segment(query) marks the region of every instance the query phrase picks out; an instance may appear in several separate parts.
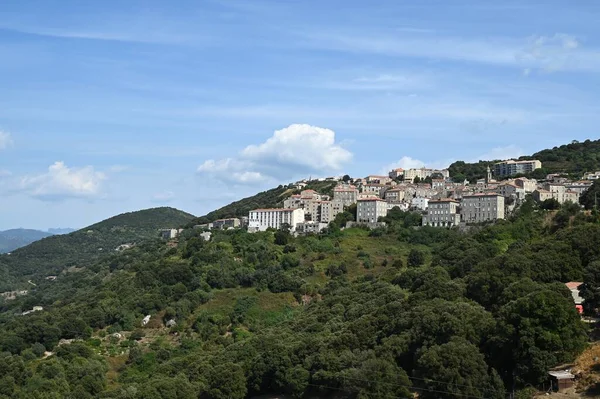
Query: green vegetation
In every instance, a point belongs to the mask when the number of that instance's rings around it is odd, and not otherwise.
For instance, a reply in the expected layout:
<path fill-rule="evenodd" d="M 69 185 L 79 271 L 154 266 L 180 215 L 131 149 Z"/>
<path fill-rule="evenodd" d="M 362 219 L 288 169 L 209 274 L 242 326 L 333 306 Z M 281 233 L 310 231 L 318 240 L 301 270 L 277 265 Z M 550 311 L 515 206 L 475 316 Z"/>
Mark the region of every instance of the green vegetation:
<path fill-rule="evenodd" d="M 13 230 L 0 231 L 0 254 L 9 252 L 27 245 L 35 241 L 51 236 L 52 234 L 46 232 L 28 229 L 11 229 Z"/>
<path fill-rule="evenodd" d="M 325 234 L 294 238 L 286 232 L 248 233 L 242 230 L 214 231 L 210 243 L 203 240 L 196 229 L 186 229 L 174 247 L 157 240 L 140 240 L 133 249 L 86 261 L 85 267 L 60 275 L 56 281 L 46 281 L 44 268 L 29 270 L 36 284 L 28 295 L 0 304 L 0 398 L 244 398 L 267 393 L 286 394 L 294 397 L 337 396 L 351 398 L 409 398 L 415 390 L 422 398 L 452 398 L 471 397 L 504 398 L 509 390 L 542 385 L 549 367 L 570 361 L 585 348 L 588 337 L 564 282 L 584 279 L 591 304 L 599 299 L 600 225 L 598 218 L 569 205 L 550 211 L 528 201 L 511 220 L 461 233 L 452 229 L 417 228 L 419 215 L 394 209 L 385 219 L 388 227 L 370 231 L 359 228 L 342 229 L 335 222 Z M 124 225 L 115 221 L 95 226 L 110 233 Z M 39 305 L 45 309 L 23 316 L 19 313 Z M 152 315 L 148 325 L 140 324 L 145 315 Z M 54 354 L 43 358 L 45 350 Z"/>
<path fill-rule="evenodd" d="M 542 161 L 542 168 L 533 172 L 529 177 L 538 178 L 544 178 L 547 174 L 554 173 L 562 174 L 575 178 L 581 178 L 585 172 L 592 172 L 600 170 L 600 140 L 587 140 L 583 142 L 575 141 L 569 144 L 540 151 L 530 156 L 524 156 L 519 158 L 519 160 L 525 160 L 536 159 Z M 491 160 L 489 161 L 480 161 L 476 163 L 466 163 L 462 161 L 457 161 L 450 165 L 449 170 L 451 177 L 456 181 L 462 181 L 466 179 L 472 182 L 478 179 L 485 178 L 486 174 L 486 170 L 488 166 L 493 167 L 493 164 L 502 160 Z"/>
<path fill-rule="evenodd" d="M 127 243 L 137 243 L 147 239 L 159 239 L 158 229 L 163 228 L 177 228 L 190 222 L 194 216 L 172 208 L 156 208 L 119 215 L 70 234 L 53 236 L 46 238 L 14 251 L 11 255 L 0 256 L 0 292 L 15 289 L 15 284 L 22 283 L 18 288 L 31 287 L 25 281 L 32 277 L 36 282 L 50 275 L 56 275 L 66 270 L 75 271 L 89 266 L 95 261 L 113 253 L 118 246 Z"/>

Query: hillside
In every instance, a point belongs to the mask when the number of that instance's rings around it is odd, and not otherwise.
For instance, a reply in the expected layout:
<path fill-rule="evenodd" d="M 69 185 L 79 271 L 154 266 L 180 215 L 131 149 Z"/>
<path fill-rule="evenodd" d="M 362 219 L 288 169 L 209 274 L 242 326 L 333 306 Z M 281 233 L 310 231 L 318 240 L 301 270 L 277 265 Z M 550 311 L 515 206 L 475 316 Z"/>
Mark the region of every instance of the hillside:
<path fill-rule="evenodd" d="M 12 230 L 0 231 L 0 254 L 13 251 L 14 250 L 25 246 L 31 243 L 53 235 L 53 234 L 37 230 L 27 229 L 10 229 Z"/>
<path fill-rule="evenodd" d="M 42 387 L 49 397 L 242 399 L 267 394 L 306 398 L 322 397 L 357 398 L 406 398 L 417 392 L 423 399 L 469 397 L 503 399 L 513 389 L 544 386 L 549 368 L 572 361 L 585 348 L 588 337 L 564 282 L 584 280 L 594 294 L 600 285 L 600 219 L 569 205 L 550 213 L 529 200 L 511 220 L 465 232 L 427 227 L 415 230 L 420 218 L 394 209 L 386 218 L 387 228 L 370 231 L 358 228 L 341 229 L 337 221 L 323 234 L 296 238 L 283 232 L 248 233 L 243 230 L 215 231 L 207 243 L 194 228 L 184 231 L 175 247 L 160 241 L 148 241 L 130 250 L 92 261 L 77 273 L 63 273 L 54 281 L 40 280 L 28 295 L 0 304 L 0 363 L 1 397 L 30 398 Z M 44 310 L 23 316 L 19 313 L 40 305 Z M 109 232 L 122 227 L 120 223 L 106 223 Z M 80 339 L 75 343 L 57 345 L 61 339 Z M 590 312 L 600 300 L 590 296 Z M 151 315 L 148 325 L 140 324 L 145 315 Z M 42 360 L 45 350 L 55 354 Z M 516 397 L 532 397 L 525 390 Z"/>
<path fill-rule="evenodd" d="M 73 267 L 79 268 L 87 266 L 95 260 L 107 254 L 113 253 L 119 245 L 127 243 L 138 243 L 142 240 L 151 239 L 158 239 L 158 230 L 164 228 L 176 228 L 188 224 L 195 216 L 172 208 L 163 207 L 122 214 L 108 219 L 67 235 L 59 235 L 48 237 L 16 250 L 9 256 L 0 256 L 0 277 L 3 272 L 11 277 L 6 280 L 0 280 L 0 292 L 18 278 L 33 275 L 43 276 L 58 273 L 66 268 Z"/>
<path fill-rule="evenodd" d="M 518 160 L 525 160 L 536 159 L 542 161 L 542 168 L 531 174 L 531 177 L 538 178 L 544 178 L 547 174 L 554 173 L 559 173 L 571 176 L 575 178 L 579 178 L 586 172 L 594 172 L 600 170 L 600 140 L 587 140 L 583 142 L 577 142 L 539 151 L 529 156 L 522 156 Z M 450 175 L 457 181 L 467 179 L 472 182 L 478 179 L 484 178 L 486 174 L 486 168 L 501 160 L 490 160 L 488 161 L 480 161 L 476 163 L 467 163 L 463 161 L 459 161 L 455 162 L 449 166 Z"/>
<path fill-rule="evenodd" d="M 227 218 L 248 216 L 249 211 L 260 208 L 266 208 L 281 207 L 285 199 L 293 194 L 297 194 L 301 191 L 296 189 L 292 184 L 288 186 L 280 186 L 234 202 L 198 218 L 194 222 L 194 224 L 208 223 L 218 219 Z M 337 182 L 333 181 L 321 181 L 314 180 L 309 181 L 305 189 L 312 189 L 323 194 L 331 194 Z"/>

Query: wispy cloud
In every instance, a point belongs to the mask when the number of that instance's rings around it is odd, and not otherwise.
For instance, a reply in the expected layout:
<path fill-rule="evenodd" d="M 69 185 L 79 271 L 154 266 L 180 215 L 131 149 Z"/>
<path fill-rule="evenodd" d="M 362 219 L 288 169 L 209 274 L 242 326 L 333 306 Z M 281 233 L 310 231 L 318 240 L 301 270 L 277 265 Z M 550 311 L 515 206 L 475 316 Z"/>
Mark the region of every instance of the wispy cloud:
<path fill-rule="evenodd" d="M 584 48 L 576 37 L 562 33 L 546 36 L 534 36 L 527 38 L 490 37 L 478 39 L 431 34 L 398 34 L 394 32 L 373 33 L 326 30 L 299 33 L 300 45 L 331 50 L 358 53 L 378 54 L 390 56 L 420 58 L 437 61 L 469 62 L 520 68 L 530 72 L 533 68 L 548 71 L 570 70 L 577 71 L 597 71 L 600 66 L 600 49 Z"/>

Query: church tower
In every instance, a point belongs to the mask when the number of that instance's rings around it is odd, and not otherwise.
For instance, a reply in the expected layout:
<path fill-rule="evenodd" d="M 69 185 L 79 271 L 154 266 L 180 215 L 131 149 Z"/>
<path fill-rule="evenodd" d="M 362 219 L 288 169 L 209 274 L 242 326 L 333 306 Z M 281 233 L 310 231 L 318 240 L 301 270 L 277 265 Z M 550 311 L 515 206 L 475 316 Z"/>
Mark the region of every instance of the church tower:
<path fill-rule="evenodd" d="M 486 186 L 488 183 L 489 185 L 492 180 L 492 173 L 490 168 L 488 164 L 487 168 L 486 181 Z"/>

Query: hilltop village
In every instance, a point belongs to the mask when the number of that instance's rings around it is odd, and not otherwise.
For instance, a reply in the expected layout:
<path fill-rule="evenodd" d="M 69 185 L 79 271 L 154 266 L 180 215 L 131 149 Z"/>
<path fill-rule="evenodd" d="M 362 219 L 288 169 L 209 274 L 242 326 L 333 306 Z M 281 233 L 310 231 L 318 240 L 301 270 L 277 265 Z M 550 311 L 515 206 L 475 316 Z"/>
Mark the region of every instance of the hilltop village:
<path fill-rule="evenodd" d="M 542 180 L 521 177 L 541 168 L 543 164 L 537 160 L 520 161 L 506 160 L 487 168 L 487 177 L 474 182 L 454 180 L 447 169 L 416 168 L 391 170 L 387 176 L 371 175 L 363 178 L 333 177 L 321 180 L 338 181 L 331 195 L 306 188 L 310 181 L 304 180 L 294 183 L 293 187 L 300 192 L 284 200 L 282 208 L 258 209 L 250 211 L 247 217 L 222 219 L 196 227 L 212 229 L 247 227 L 249 232 L 265 231 L 270 228 L 276 229 L 287 228 L 296 234 L 318 233 L 323 230 L 342 212 L 352 209 L 355 220 L 348 225 L 362 225 L 370 228 L 383 227 L 382 219 L 393 209 L 422 213 L 422 225 L 445 228 L 490 222 L 505 218 L 511 213 L 529 196 L 541 203 L 548 202 L 563 204 L 567 202 L 578 203 L 580 195 L 588 189 L 600 176 L 600 172 L 586 173 L 582 180 L 574 181 L 557 174 L 549 174 Z"/>

